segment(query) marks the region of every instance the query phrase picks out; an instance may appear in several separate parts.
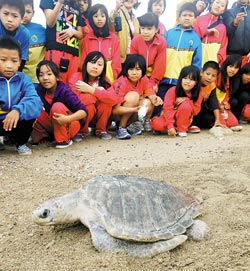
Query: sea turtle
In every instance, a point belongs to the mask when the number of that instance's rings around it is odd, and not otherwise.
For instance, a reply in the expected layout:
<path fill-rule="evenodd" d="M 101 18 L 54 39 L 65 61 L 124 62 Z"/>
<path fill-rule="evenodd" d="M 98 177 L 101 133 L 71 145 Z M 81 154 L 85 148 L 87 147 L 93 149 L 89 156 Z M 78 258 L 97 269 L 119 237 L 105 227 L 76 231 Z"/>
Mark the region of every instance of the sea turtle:
<path fill-rule="evenodd" d="M 88 181 L 79 189 L 69 194 L 51 200 L 44 203 L 37 209 L 32 214 L 34 222 L 41 225 L 53 225 L 70 223 L 79 221 L 89 228 L 91 235 L 93 244 L 98 251 L 127 251 L 131 256 L 144 257 L 152 256 L 162 252 L 170 250 L 181 244 L 187 239 L 187 235 L 184 235 L 188 228 L 192 229 L 192 236 L 198 233 L 197 239 L 204 237 L 208 231 L 207 225 L 201 221 L 194 220 L 200 213 L 199 208 L 200 204 L 194 197 L 173 186 L 146 178 L 122 175 L 108 175 L 95 177 Z"/>

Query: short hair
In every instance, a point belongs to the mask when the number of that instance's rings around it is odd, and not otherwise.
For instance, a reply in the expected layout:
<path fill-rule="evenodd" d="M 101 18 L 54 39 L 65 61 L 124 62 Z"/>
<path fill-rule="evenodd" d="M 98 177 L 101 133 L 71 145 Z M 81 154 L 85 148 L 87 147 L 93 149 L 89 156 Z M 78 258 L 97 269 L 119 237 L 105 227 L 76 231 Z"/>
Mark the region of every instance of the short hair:
<path fill-rule="evenodd" d="M 138 54 L 128 54 L 124 63 L 123 64 L 123 68 L 121 72 L 121 75 L 126 76 L 127 78 L 128 74 L 128 70 L 136 67 L 136 64 L 138 64 L 138 65 L 142 71 L 142 76 L 143 78 L 146 74 L 147 67 L 145 58 L 142 55 Z"/>
<path fill-rule="evenodd" d="M 34 5 L 33 0 L 23 0 L 23 2 L 24 6 L 29 5 L 31 6 L 34 11 Z"/>
<path fill-rule="evenodd" d="M 202 68 L 202 71 L 205 71 L 209 68 L 211 68 L 215 70 L 219 73 L 220 72 L 220 68 L 219 64 L 215 61 L 210 60 L 210 61 L 205 62 Z"/>
<path fill-rule="evenodd" d="M 240 73 L 243 74 L 250 74 L 250 63 L 247 63 L 241 68 Z"/>
<path fill-rule="evenodd" d="M 13 7 L 19 10 L 19 11 L 22 19 L 25 13 L 25 8 L 22 0 L 1 0 L 0 3 L 0 10 L 3 6 L 7 5 L 5 6 Z"/>
<path fill-rule="evenodd" d="M 186 11 L 190 11 L 194 13 L 194 17 L 197 17 L 197 9 L 195 4 L 193 3 L 188 3 L 190 2 L 186 3 L 185 3 L 180 7 L 179 16 L 180 17 L 183 12 Z"/>
<path fill-rule="evenodd" d="M 164 7 L 163 12 L 163 14 L 166 8 L 166 0 L 149 0 L 148 5 L 148 9 L 147 10 L 148 12 L 152 12 L 152 5 L 155 3 L 159 3 L 157 2 L 163 1 Z"/>
<path fill-rule="evenodd" d="M 49 60 L 43 60 L 39 62 L 36 68 L 36 74 L 37 78 L 39 78 L 40 70 L 41 72 L 41 67 L 44 65 L 50 68 L 53 73 L 57 79 L 58 77 L 59 79 L 60 72 L 58 67 L 53 61 Z"/>
<path fill-rule="evenodd" d="M 17 51 L 20 59 L 21 59 L 21 52 L 20 43 L 15 39 L 9 36 L 4 36 L 0 37 L 0 48 L 2 49 L 13 50 Z"/>
<path fill-rule="evenodd" d="M 196 84 L 191 91 L 191 100 L 196 101 L 198 98 L 199 93 L 201 84 L 200 81 L 200 71 L 197 67 L 193 65 L 189 65 L 182 68 L 180 73 L 179 76 L 176 88 L 176 93 L 177 97 L 185 97 L 187 96 L 183 89 L 182 84 L 182 79 L 186 77 L 188 77 L 193 80 L 197 82 Z"/>
<path fill-rule="evenodd" d="M 103 58 L 104 62 L 104 67 L 102 72 L 98 79 L 99 79 L 99 85 L 105 88 L 105 89 L 111 86 L 110 85 L 105 79 L 106 79 L 106 60 L 104 56 L 101 52 L 97 51 L 93 51 L 89 53 L 88 53 L 84 61 L 82 68 L 82 80 L 87 83 L 89 83 L 89 76 L 87 72 L 87 66 L 88 62 L 95 63 L 101 58 Z"/>
<path fill-rule="evenodd" d="M 104 5 L 100 4 L 94 4 L 88 11 L 88 17 L 89 23 L 94 32 L 95 36 L 100 37 L 108 37 L 109 35 L 109 17 L 107 8 Z M 106 17 L 106 21 L 104 26 L 102 30 L 100 32 L 100 29 L 94 24 L 93 19 L 94 14 L 96 14 L 99 10 L 103 12 L 104 13 Z"/>
<path fill-rule="evenodd" d="M 159 19 L 157 15 L 152 12 L 149 12 L 139 17 L 138 18 L 139 23 L 141 27 L 150 27 L 155 26 L 156 29 L 158 29 L 159 21 Z"/>

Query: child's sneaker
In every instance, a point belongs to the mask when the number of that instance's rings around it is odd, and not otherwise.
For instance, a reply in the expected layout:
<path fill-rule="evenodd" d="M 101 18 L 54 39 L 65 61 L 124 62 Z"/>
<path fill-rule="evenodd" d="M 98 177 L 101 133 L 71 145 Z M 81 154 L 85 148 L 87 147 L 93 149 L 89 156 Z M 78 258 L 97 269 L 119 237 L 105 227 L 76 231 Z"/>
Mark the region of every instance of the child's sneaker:
<path fill-rule="evenodd" d="M 132 135 L 132 134 L 136 135 L 140 135 L 142 133 L 143 125 L 142 126 L 141 122 L 137 121 L 132 123 L 127 127 L 127 131 Z"/>
<path fill-rule="evenodd" d="M 153 130 L 152 129 L 151 124 L 149 119 L 145 119 L 144 123 L 143 124 L 143 125 L 145 132 L 149 132 Z"/>
<path fill-rule="evenodd" d="M 25 144 L 17 146 L 17 150 L 19 155 L 31 155 L 32 153 L 31 149 Z"/>
<path fill-rule="evenodd" d="M 236 126 L 230 127 L 231 130 L 236 132 L 241 131 L 242 131 L 243 127 L 238 125 Z"/>
<path fill-rule="evenodd" d="M 198 126 L 192 125 L 194 126 L 190 126 L 188 132 L 191 133 L 200 133 L 201 130 L 200 129 Z"/>
<path fill-rule="evenodd" d="M 101 132 L 98 136 L 102 139 L 104 140 L 108 140 L 112 139 L 111 133 L 110 135 L 106 130 L 105 132 Z"/>
<path fill-rule="evenodd" d="M 79 133 L 77 133 L 72 139 L 73 142 L 81 142 L 82 141 L 84 137 L 83 134 Z"/>
<path fill-rule="evenodd" d="M 71 140 L 67 141 L 59 142 L 56 142 L 56 146 L 54 147 L 58 148 L 63 149 L 61 148 L 66 148 L 72 145 L 73 143 L 73 141 Z"/>
<path fill-rule="evenodd" d="M 177 136 L 182 137 L 187 137 L 187 132 L 183 132 L 179 131 L 177 132 Z"/>
<path fill-rule="evenodd" d="M 116 137 L 119 139 L 131 139 L 131 136 L 128 132 L 126 128 L 121 127 L 117 129 L 116 133 Z"/>

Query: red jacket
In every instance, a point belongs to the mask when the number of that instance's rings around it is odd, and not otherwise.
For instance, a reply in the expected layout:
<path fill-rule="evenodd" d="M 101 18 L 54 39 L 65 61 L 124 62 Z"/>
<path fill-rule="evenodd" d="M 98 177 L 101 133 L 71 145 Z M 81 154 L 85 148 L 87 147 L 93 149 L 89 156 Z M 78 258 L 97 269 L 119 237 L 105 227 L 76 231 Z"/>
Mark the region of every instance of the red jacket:
<path fill-rule="evenodd" d="M 113 82 L 118 76 L 121 71 L 120 49 L 120 44 L 118 38 L 114 33 L 110 32 L 109 36 L 105 38 L 99 37 L 98 39 L 94 34 L 92 30 L 82 41 L 82 56 L 81 67 L 88 53 L 92 52 L 93 51 L 97 51 L 101 52 L 104 56 L 107 62 L 107 74 L 106 74 L 110 81 Z"/>
<path fill-rule="evenodd" d="M 146 60 L 147 66 L 148 67 L 147 71 L 147 75 L 150 79 L 151 84 L 154 86 L 154 85 L 158 85 L 160 80 L 162 79 L 166 70 L 166 42 L 164 38 L 160 35 L 156 33 L 155 37 L 151 43 L 149 44 L 146 43 L 141 35 L 134 37 L 131 43 L 131 54 L 138 54 L 143 55 Z"/>

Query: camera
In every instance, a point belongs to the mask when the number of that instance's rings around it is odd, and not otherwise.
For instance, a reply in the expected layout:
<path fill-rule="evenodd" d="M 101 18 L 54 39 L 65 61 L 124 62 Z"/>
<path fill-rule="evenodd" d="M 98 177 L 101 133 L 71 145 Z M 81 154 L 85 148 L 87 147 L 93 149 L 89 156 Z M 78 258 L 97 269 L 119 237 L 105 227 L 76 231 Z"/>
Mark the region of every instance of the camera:
<path fill-rule="evenodd" d="M 245 13 L 243 14 L 247 15 L 247 11 L 245 6 L 241 6 L 240 8 L 240 12 Z"/>
<path fill-rule="evenodd" d="M 122 17 L 118 16 L 114 18 L 114 23 L 115 31 L 118 32 L 122 30 L 122 25 L 121 18 Z"/>
<path fill-rule="evenodd" d="M 69 63 L 69 59 L 62 58 L 61 57 L 59 66 L 60 72 L 67 72 L 68 71 Z"/>

